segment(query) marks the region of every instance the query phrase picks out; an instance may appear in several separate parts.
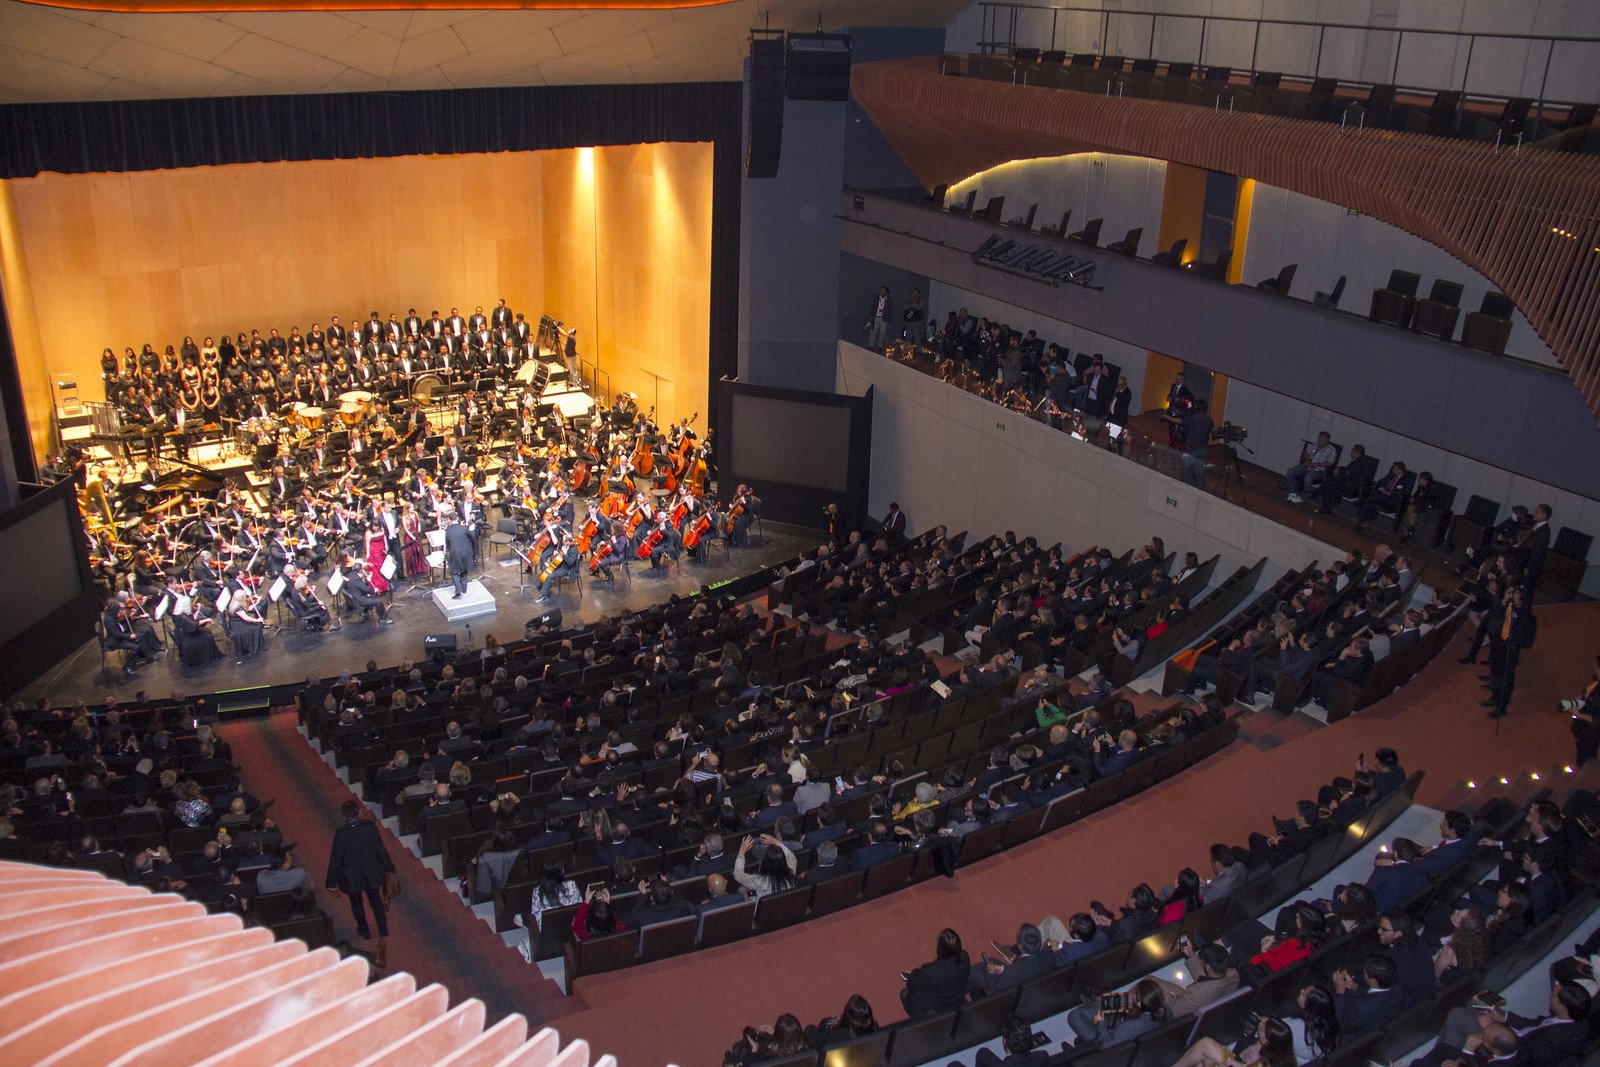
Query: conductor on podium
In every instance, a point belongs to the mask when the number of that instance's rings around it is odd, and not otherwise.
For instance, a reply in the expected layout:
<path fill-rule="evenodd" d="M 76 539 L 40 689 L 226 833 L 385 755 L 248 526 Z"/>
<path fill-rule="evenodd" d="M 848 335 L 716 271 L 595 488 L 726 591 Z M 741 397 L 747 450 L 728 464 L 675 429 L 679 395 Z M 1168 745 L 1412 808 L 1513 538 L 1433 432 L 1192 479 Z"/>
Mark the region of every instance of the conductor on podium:
<path fill-rule="evenodd" d="M 446 532 L 446 545 L 447 565 L 455 590 L 452 599 L 459 599 L 465 594 L 468 577 L 472 566 L 474 553 L 468 529 L 457 519 L 448 526 Z"/>

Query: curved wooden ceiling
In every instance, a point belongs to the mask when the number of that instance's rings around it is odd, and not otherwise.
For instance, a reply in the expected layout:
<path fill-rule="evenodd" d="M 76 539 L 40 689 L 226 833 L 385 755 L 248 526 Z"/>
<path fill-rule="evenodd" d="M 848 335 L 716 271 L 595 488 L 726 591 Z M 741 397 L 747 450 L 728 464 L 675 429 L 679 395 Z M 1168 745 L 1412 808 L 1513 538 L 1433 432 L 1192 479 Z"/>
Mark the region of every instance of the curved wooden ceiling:
<path fill-rule="evenodd" d="M 1600 415 L 1600 157 L 1499 149 L 1491 145 L 1384 131 L 1342 130 L 1339 126 L 1253 114 L 1231 114 L 1188 105 L 1007 84 L 940 74 L 938 57 L 859 64 L 852 71 L 852 93 L 926 188 L 951 183 L 1008 160 L 1095 150 L 1145 156 L 1238 175 L 1362 211 L 1433 243 L 1481 272 L 1511 297 L 1582 391 L 1592 411 Z"/>

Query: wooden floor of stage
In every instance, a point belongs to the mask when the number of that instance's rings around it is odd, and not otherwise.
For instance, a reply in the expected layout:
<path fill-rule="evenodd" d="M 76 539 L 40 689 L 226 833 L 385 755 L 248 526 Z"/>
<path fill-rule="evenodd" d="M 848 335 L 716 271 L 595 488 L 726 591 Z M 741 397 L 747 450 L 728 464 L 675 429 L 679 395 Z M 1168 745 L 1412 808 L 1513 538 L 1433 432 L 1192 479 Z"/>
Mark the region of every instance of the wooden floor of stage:
<path fill-rule="evenodd" d="M 451 625 L 431 600 L 429 585 L 397 582 L 391 610 L 392 626 L 348 618 L 338 632 L 302 633 L 285 605 L 282 616 L 287 628 L 274 634 L 270 625 L 264 652 L 236 663 L 225 640 L 218 640 L 225 658 L 208 668 L 185 669 L 172 649 L 161 661 L 141 667 L 136 678 L 124 678 L 108 656 L 104 667 L 96 640 L 87 642 L 29 684 L 16 697 L 30 703 L 45 696 L 57 705 L 101 702 L 108 696 L 131 701 L 141 689 L 154 699 L 176 690 L 197 694 L 296 682 L 309 675 L 332 676 L 345 669 L 362 671 L 369 659 L 384 667 L 423 657 L 423 636 L 454 632 L 461 647 L 466 647 L 469 626 L 474 648 L 492 634 L 503 643 L 521 638 L 527 620 L 559 607 L 565 628 L 641 608 L 790 559 L 822 543 L 824 531 L 766 521 L 751 527 L 751 545 L 724 552 L 719 543 L 704 564 L 685 560 L 664 570 L 652 570 L 648 562 L 632 561 L 627 575 L 617 566 L 613 584 L 585 576 L 581 586 L 569 582 L 549 602 L 541 602 L 533 579 L 519 591 L 516 557 L 503 550 L 484 561 L 484 583 L 497 599 L 496 611 Z M 267 618 L 276 622 L 276 607 Z"/>

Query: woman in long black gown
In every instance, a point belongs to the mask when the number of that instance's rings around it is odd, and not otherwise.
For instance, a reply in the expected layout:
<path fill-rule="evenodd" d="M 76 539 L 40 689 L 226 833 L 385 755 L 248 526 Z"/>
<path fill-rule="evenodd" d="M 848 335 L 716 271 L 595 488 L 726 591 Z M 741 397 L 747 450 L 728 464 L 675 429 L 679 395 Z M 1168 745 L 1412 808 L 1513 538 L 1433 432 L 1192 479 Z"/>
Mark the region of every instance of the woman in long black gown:
<path fill-rule="evenodd" d="M 238 603 L 229 605 L 233 618 L 231 634 L 236 661 L 260 651 L 263 646 L 264 617 L 257 610 L 260 597 L 242 593 L 238 598 Z"/>
<path fill-rule="evenodd" d="M 209 620 L 199 620 L 189 611 L 173 616 L 174 633 L 183 665 L 191 668 L 208 666 L 220 659 L 221 654 L 215 639 L 209 631 Z"/>

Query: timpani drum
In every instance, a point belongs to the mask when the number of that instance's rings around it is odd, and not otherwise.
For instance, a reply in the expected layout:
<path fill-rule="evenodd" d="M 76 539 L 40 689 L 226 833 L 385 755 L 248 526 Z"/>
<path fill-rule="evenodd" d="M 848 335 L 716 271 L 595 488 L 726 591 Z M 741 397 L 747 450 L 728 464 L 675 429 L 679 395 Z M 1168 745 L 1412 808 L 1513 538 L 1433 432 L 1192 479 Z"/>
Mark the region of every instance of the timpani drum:
<path fill-rule="evenodd" d="M 297 420 L 300 424 L 314 433 L 321 432 L 326 414 L 322 408 L 306 406 L 300 408 L 296 414 Z"/>
<path fill-rule="evenodd" d="M 343 423 L 353 426 L 359 424 L 366 416 L 374 394 L 364 390 L 352 390 L 341 394 L 338 416 Z"/>

